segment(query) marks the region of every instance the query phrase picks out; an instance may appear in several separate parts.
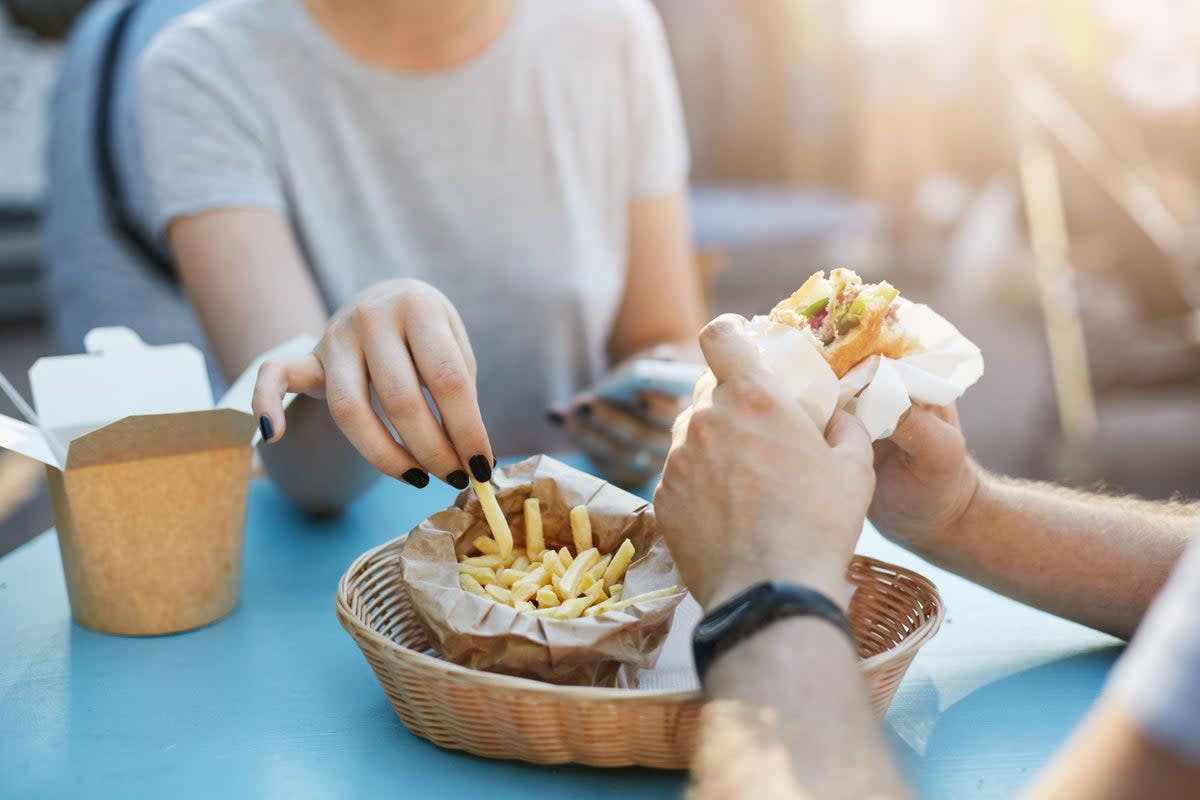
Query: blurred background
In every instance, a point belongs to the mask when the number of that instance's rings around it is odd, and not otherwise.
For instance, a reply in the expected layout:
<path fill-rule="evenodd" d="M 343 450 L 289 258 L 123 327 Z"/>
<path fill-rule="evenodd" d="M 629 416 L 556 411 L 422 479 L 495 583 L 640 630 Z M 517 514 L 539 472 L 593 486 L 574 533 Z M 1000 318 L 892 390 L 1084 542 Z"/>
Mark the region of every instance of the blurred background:
<path fill-rule="evenodd" d="M 929 302 L 983 348 L 988 372 L 959 405 L 969 445 L 982 465 L 1007 474 L 1158 497 L 1200 496 L 1200 136 L 1200 5 L 1179 0 L 659 0 L 681 86 L 692 149 L 694 234 L 713 312 L 762 313 L 815 269 L 849 265 L 871 279 L 888 278 L 914 300 Z M 106 207 L 95 125 L 85 124 L 121 92 L 121 75 L 103 80 L 109 19 L 118 0 L 0 0 L 0 370 L 25 392 L 27 368 L 37 356 L 71 347 L 70 325 L 47 314 L 46 263 L 56 257 L 88 258 L 92 248 L 69 247 L 73 220 L 39 231 L 66 193 L 92 191 L 97 225 L 119 216 Z M 0 555 L 51 525 L 41 466 L 0 450 Z M 158 26 L 198 0 L 144 0 Z M 109 252 L 140 269 L 138 246 L 110 235 Z M 0 414 L 16 412 L 0 397 Z"/>

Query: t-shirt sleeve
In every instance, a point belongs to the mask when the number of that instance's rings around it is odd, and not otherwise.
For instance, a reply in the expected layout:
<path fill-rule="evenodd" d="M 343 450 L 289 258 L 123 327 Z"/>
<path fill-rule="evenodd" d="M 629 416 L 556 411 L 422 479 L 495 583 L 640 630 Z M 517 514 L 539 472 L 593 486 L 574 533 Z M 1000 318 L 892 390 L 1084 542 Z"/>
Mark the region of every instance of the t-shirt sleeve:
<path fill-rule="evenodd" d="M 1105 692 L 1130 714 L 1144 734 L 1162 747 L 1200 767 L 1200 612 L 1200 535 L 1193 540 L 1137 632 L 1128 650 L 1115 669 Z"/>
<path fill-rule="evenodd" d="M 282 211 L 285 205 L 279 174 L 269 149 L 266 125 L 240 77 L 221 57 L 220 48 L 185 28 L 169 28 L 149 46 L 136 67 L 136 117 L 144 169 L 148 184 L 149 220 L 156 235 L 163 235 L 169 222 L 178 217 L 221 208 L 263 208 Z"/>
<path fill-rule="evenodd" d="M 648 0 L 627 0 L 630 23 L 629 62 L 631 199 L 663 195 L 683 187 L 687 178 L 689 157 L 685 126 L 679 92 L 661 19 Z"/>

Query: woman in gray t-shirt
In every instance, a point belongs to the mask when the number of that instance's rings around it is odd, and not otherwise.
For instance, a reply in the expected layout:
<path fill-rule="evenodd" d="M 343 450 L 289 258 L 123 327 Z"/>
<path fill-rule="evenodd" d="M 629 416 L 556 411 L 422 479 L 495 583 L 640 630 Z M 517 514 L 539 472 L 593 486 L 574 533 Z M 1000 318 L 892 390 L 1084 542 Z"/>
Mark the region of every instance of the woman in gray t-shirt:
<path fill-rule="evenodd" d="M 226 376 L 236 375 L 258 353 L 303 331 L 323 337 L 313 355 L 267 368 L 255 404 L 271 446 L 263 454 L 284 491 L 314 510 L 342 505 L 365 481 L 320 404 L 299 401 L 284 418 L 277 398 L 285 387 L 324 399 L 345 437 L 379 470 L 422 487 L 432 474 L 457 486 L 489 475 L 494 456 L 583 446 L 605 470 L 627 483 L 643 479 L 660 464 L 676 402 L 651 397 L 638 408 L 620 409 L 579 395 L 620 362 L 656 349 L 658 355 L 689 358 L 701 317 L 700 293 L 689 250 L 685 193 L 687 152 L 677 92 L 660 23 L 647 0 L 220 0 L 176 22 L 151 44 L 137 70 L 138 110 L 155 230 L 165 237 Z"/>

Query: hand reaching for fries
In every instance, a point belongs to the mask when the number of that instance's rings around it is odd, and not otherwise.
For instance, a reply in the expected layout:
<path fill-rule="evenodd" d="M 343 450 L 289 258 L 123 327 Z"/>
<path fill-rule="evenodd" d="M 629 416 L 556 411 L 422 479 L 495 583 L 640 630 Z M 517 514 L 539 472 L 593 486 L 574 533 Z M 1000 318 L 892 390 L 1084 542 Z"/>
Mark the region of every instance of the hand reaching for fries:
<path fill-rule="evenodd" d="M 844 595 L 845 573 L 864 520 L 874 486 L 871 442 L 862 424 L 846 413 L 837 411 L 826 432 L 819 430 L 797 402 L 785 394 L 764 366 L 755 345 L 736 333 L 746 320 L 729 314 L 711 322 L 701 334 L 700 342 L 717 384 L 680 418 L 655 501 L 656 515 L 684 582 L 707 610 L 761 580 L 784 580 L 808 585 L 839 601 Z"/>
<path fill-rule="evenodd" d="M 673 586 L 627 598 L 623 597 L 623 577 L 636 551 L 627 538 L 614 553 L 602 554 L 593 545 L 590 520 L 586 506 L 577 506 L 569 512 L 574 553 L 566 546 L 556 550 L 546 548 L 538 499 L 530 498 L 524 502 L 525 548 L 515 548 L 510 528 L 489 484 L 476 482 L 474 487 L 493 536 L 478 536 L 472 543 L 478 555 L 462 555 L 459 560 L 459 585 L 463 590 L 512 607 L 521 613 L 564 620 L 618 611 L 640 603 L 675 594 L 679 589 Z"/>
<path fill-rule="evenodd" d="M 447 298 L 431 286 L 416 280 L 395 280 L 377 284 L 351 300 L 334 314 L 314 352 L 300 357 L 270 359 L 260 367 L 252 405 L 263 430 L 264 441 L 276 441 L 286 433 L 286 423 L 281 400 L 288 391 L 325 399 L 335 422 L 353 446 L 379 471 L 423 489 L 429 482 L 429 473 L 462 490 L 468 483 L 468 470 L 476 480 L 489 480 L 494 459 L 477 400 L 475 360 L 463 324 Z M 404 444 L 397 442 L 373 406 L 373 397 Z M 427 401 L 421 387 L 427 388 L 438 415 Z"/>

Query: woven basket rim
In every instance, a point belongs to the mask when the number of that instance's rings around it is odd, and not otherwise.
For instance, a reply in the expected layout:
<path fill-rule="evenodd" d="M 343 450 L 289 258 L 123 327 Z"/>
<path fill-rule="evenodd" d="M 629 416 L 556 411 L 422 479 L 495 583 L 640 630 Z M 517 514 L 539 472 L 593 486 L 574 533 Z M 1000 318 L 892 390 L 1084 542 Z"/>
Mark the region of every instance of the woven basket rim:
<path fill-rule="evenodd" d="M 859 554 L 854 554 L 853 559 L 892 571 L 908 580 L 923 584 L 936 601 L 933 615 L 924 621 L 898 644 L 878 654 L 859 661 L 860 669 L 867 670 L 875 667 L 881 662 L 894 660 L 911 650 L 919 649 L 938 632 L 946 616 L 946 607 L 937 586 L 929 579 L 913 570 L 895 564 Z"/>
<path fill-rule="evenodd" d="M 457 677 L 499 690 L 531 692 L 561 699 L 602 701 L 611 703 L 682 702 L 698 702 L 704 699 L 703 690 L 654 690 L 553 684 L 529 678 L 507 675 L 469 668 L 427 654 L 399 644 L 366 624 L 351 611 L 347 602 L 351 579 L 382 551 L 394 546 L 405 537 L 401 536 L 383 543 L 364 552 L 350 565 L 339 580 L 335 601 L 335 611 L 342 626 L 355 638 L 362 637 L 372 640 L 393 658 L 409 661 L 422 668 Z M 881 663 L 900 659 L 912 649 L 919 648 L 939 630 L 945 615 L 945 605 L 935 584 L 915 571 L 856 553 L 854 559 L 885 569 L 924 585 L 936 600 L 934 614 L 925 620 L 897 645 L 868 658 L 859 660 L 859 671 L 868 671 Z"/>

